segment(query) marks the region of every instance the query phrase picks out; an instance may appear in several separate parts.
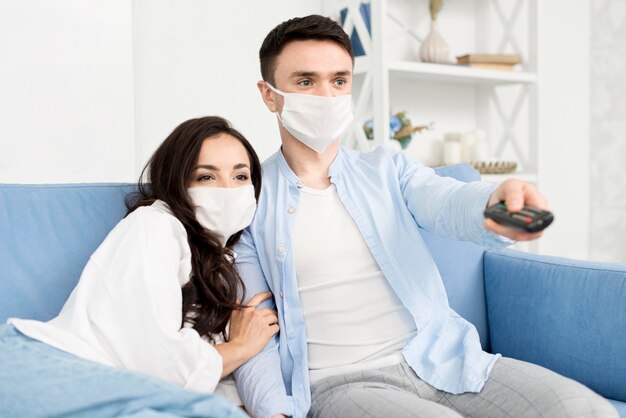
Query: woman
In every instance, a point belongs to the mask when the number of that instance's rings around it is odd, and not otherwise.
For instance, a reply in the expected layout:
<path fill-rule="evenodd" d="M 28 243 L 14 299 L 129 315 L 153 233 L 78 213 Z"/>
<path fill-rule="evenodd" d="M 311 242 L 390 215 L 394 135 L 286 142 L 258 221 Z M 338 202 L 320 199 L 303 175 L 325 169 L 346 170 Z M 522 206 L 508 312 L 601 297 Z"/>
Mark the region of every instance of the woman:
<path fill-rule="evenodd" d="M 118 416 L 148 409 L 183 415 L 238 416 L 238 409 L 217 397 L 181 390 L 170 384 L 205 393 L 213 392 L 220 380 L 260 351 L 278 330 L 275 311 L 255 308 L 271 295 L 267 292 L 255 295 L 245 307 L 239 304 L 244 292 L 243 285 L 233 265 L 234 254 L 230 249 L 253 217 L 261 185 L 261 170 L 258 158 L 248 141 L 220 117 L 205 117 L 186 121 L 176 128 L 155 152 L 142 173 L 138 191 L 127 199 L 128 214 L 111 232 L 89 260 L 77 285 L 58 316 L 47 323 L 13 318 L 0 331 L 0 380 L 15 380 L 23 382 L 6 388 L 0 400 L 0 410 L 12 416 L 60 415 L 76 413 L 88 416 Z M 144 373 L 159 380 L 128 371 Z"/>

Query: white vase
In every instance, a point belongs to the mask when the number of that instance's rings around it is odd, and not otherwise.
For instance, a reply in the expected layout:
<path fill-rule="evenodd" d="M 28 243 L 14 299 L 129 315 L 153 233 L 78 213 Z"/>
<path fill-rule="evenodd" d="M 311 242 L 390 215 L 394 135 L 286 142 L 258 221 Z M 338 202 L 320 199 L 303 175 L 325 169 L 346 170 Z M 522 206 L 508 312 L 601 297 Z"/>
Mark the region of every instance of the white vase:
<path fill-rule="evenodd" d="M 422 62 L 439 63 L 449 63 L 449 49 L 446 42 L 438 31 L 436 20 L 432 20 L 429 34 L 428 35 L 423 42 L 420 48 L 420 58 Z"/>

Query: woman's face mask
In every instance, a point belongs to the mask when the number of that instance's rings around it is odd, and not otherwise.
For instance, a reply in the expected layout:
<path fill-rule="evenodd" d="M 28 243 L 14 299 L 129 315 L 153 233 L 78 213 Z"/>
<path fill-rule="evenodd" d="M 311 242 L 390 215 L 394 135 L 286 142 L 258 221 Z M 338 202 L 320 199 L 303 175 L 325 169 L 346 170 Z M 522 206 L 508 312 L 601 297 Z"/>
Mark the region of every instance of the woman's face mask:
<path fill-rule="evenodd" d="M 311 95 L 313 94 L 285 93 L 265 82 L 270 89 L 284 98 L 283 109 L 277 116 L 286 130 L 298 140 L 318 153 L 323 153 L 328 147 L 349 126 L 353 119 L 351 94 L 333 97 Z"/>
<path fill-rule="evenodd" d="M 202 226 L 216 234 L 224 246 L 231 236 L 247 227 L 252 222 L 256 209 L 256 202 L 253 184 L 239 187 L 212 187 L 200 186 L 187 188 L 188 194 L 195 208 L 197 220 Z"/>

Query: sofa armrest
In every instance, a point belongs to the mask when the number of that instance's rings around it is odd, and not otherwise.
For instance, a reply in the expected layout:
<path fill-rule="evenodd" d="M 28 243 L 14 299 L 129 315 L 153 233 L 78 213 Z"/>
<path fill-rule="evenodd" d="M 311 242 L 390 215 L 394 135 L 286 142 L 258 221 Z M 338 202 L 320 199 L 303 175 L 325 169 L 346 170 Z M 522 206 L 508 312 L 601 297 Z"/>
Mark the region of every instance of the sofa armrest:
<path fill-rule="evenodd" d="M 492 351 L 507 356 L 538 364 L 581 382 L 606 397 L 626 402 L 626 265 L 597 263 L 534 255 L 511 250 L 486 251 L 484 258 L 485 285 Z"/>

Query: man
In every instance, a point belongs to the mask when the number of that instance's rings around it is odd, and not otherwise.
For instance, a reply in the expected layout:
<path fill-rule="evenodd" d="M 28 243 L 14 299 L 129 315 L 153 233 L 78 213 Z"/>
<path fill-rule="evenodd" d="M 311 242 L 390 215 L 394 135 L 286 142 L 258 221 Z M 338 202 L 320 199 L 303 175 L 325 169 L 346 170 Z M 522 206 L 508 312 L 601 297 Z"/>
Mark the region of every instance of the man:
<path fill-rule="evenodd" d="M 486 246 L 503 246 L 514 240 L 531 240 L 541 236 L 510 229 L 483 219 L 483 208 L 503 200 L 514 212 L 526 204 L 546 208 L 545 200 L 532 185 L 511 179 L 497 186 L 476 182 L 468 184 L 436 176 L 432 170 L 384 146 L 365 154 L 341 148 L 336 138 L 352 122 L 351 99 L 353 57 L 349 38 L 334 21 L 317 15 L 285 21 L 269 33 L 260 50 L 262 78 L 257 86 L 268 109 L 277 115 L 283 147 L 264 163 L 263 186 L 256 217 L 236 248 L 238 268 L 250 295 L 270 289 L 275 297 L 280 324 L 280 336 L 236 372 L 235 378 L 246 408 L 254 416 L 374 417 L 543 416 L 555 417 L 578 413 L 604 417 L 615 413 L 607 402 L 582 385 L 537 366 L 483 352 L 475 328 L 450 310 L 443 284 L 430 254 L 421 237 L 418 226 L 447 237 L 473 241 Z"/>

